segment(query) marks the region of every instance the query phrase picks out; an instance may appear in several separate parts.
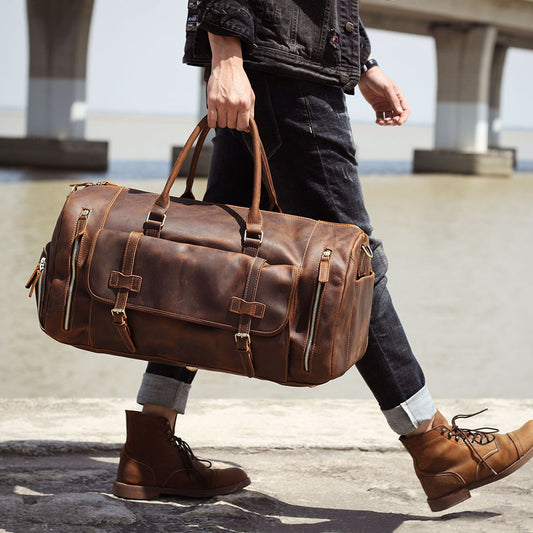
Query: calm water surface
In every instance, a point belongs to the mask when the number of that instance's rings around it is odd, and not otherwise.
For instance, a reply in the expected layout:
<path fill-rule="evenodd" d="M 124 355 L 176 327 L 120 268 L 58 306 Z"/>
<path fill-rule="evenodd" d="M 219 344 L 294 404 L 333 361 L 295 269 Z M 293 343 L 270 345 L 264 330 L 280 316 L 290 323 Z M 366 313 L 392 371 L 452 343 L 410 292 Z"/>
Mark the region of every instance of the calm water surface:
<path fill-rule="evenodd" d="M 533 284 L 531 278 L 533 259 L 533 174 L 520 173 L 509 179 L 498 179 L 399 175 L 363 177 L 363 186 L 376 233 L 383 239 L 390 259 L 389 287 L 416 354 L 422 364 L 430 387 L 435 397 L 533 397 Z M 37 324 L 34 300 L 28 298 L 24 285 L 35 265 L 43 246 L 49 239 L 71 182 L 87 181 L 87 174 L 2 170 L 0 174 L 0 202 L 2 217 L 0 276 L 2 293 L 0 323 L 0 397 L 84 397 L 135 396 L 145 364 L 137 361 L 85 352 L 57 343 L 41 332 Z M 250 379 L 209 372 L 200 372 L 191 397 L 271 397 L 314 398 L 318 397 L 367 398 L 371 395 L 354 369 L 335 382 L 313 389 L 293 389 Z M 161 190 L 167 169 L 166 165 L 111 167 L 110 181 L 156 192 Z M 107 177 L 101 174 L 91 176 L 95 181 Z M 125 175 L 139 178 L 126 180 Z"/>

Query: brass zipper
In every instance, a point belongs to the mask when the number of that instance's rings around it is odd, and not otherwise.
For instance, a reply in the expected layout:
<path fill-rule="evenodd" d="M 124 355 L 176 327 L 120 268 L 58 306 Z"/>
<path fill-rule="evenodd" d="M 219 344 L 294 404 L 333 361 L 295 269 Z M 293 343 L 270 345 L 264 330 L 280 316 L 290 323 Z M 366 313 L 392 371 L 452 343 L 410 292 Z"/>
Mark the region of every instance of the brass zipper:
<path fill-rule="evenodd" d="M 45 268 L 46 264 L 46 257 L 44 256 L 40 259 L 39 266 L 39 273 L 37 278 L 35 282 L 36 289 L 36 293 L 37 307 L 40 314 L 41 305 L 44 289 L 44 284 L 41 278 Z"/>
<path fill-rule="evenodd" d="M 105 181 L 99 181 L 95 183 L 93 182 L 84 182 L 80 183 L 70 184 L 71 189 L 71 193 L 76 191 L 80 188 L 84 188 L 94 186 L 104 186 L 108 185 L 117 187 L 117 185 L 108 181 L 103 180 Z"/>
<path fill-rule="evenodd" d="M 79 252 L 81 240 L 85 231 L 87 224 L 87 220 L 90 213 L 90 209 L 83 208 L 79 216 L 76 227 L 76 237 L 73 243 L 70 259 L 70 278 L 68 287 L 63 326 L 64 330 L 69 330 L 70 328 L 71 312 L 74 290 L 76 282 L 76 268 Z"/>
<path fill-rule="evenodd" d="M 314 296 L 311 317 L 309 334 L 304 353 L 304 368 L 307 373 L 309 370 L 309 364 L 311 351 L 315 340 L 317 322 L 320 303 L 325 284 L 329 281 L 330 261 L 332 251 L 329 249 L 325 249 L 322 254 L 319 267 L 318 282 Z"/>

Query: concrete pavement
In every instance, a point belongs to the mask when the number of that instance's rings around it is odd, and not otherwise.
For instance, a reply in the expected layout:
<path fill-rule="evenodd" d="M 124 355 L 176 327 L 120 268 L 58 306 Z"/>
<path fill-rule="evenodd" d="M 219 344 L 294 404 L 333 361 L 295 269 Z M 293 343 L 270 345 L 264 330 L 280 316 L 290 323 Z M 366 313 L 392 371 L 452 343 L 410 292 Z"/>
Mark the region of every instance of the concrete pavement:
<path fill-rule="evenodd" d="M 179 421 L 178 434 L 187 440 L 197 455 L 240 466 L 248 471 L 253 483 L 241 493 L 205 500 L 165 498 L 156 502 L 120 500 L 111 495 L 121 445 L 124 439 L 124 409 L 138 409 L 132 400 L 113 399 L 93 400 L 0 400 L 0 532 L 22 533 L 52 531 L 61 533 L 168 532 L 279 532 L 312 533 L 472 531 L 533 532 L 533 472 L 531 463 L 506 479 L 473 492 L 471 499 L 443 513 L 431 513 L 412 468 L 411 460 L 383 420 L 373 402 L 358 400 L 208 400 L 194 403 Z M 533 400 L 475 400 L 438 401 L 440 408 L 447 417 L 489 407 L 489 411 L 463 425 L 471 427 L 494 426 L 508 432 L 533 416 Z"/>

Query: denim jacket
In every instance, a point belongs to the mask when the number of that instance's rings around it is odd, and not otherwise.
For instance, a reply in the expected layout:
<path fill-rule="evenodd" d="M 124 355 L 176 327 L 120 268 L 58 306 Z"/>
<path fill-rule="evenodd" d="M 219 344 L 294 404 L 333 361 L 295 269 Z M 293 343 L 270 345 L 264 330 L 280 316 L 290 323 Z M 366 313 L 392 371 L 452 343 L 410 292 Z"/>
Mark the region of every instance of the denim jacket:
<path fill-rule="evenodd" d="M 245 67 L 294 77 L 298 77 L 325 84 L 341 86 L 345 92 L 352 94 L 360 76 L 361 66 L 370 56 L 370 44 L 366 31 L 359 18 L 358 0 L 189 0 L 184 63 L 209 67 L 211 58 L 207 33 L 237 37 L 241 40 Z"/>

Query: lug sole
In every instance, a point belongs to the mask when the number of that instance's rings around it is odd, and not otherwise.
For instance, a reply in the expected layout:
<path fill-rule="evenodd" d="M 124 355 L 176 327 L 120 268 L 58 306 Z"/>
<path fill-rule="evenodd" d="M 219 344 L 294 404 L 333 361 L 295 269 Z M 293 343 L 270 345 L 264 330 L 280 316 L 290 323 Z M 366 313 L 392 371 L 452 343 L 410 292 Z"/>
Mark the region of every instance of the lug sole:
<path fill-rule="evenodd" d="M 114 495 L 121 498 L 137 500 L 150 500 L 157 499 L 162 495 L 170 495 L 191 498 L 210 498 L 219 495 L 229 494 L 242 489 L 251 483 L 250 478 L 246 479 L 236 484 L 208 489 L 192 489 L 180 488 L 154 487 L 128 484 L 116 481 L 113 485 L 112 491 Z"/>
<path fill-rule="evenodd" d="M 445 510 L 470 498 L 470 490 L 472 490 L 499 480 L 510 475 L 530 460 L 533 456 L 533 448 L 529 448 L 528 452 L 501 472 L 497 474 L 469 484 L 462 488 L 446 495 L 432 499 L 426 499 L 431 510 L 436 512 Z"/>

